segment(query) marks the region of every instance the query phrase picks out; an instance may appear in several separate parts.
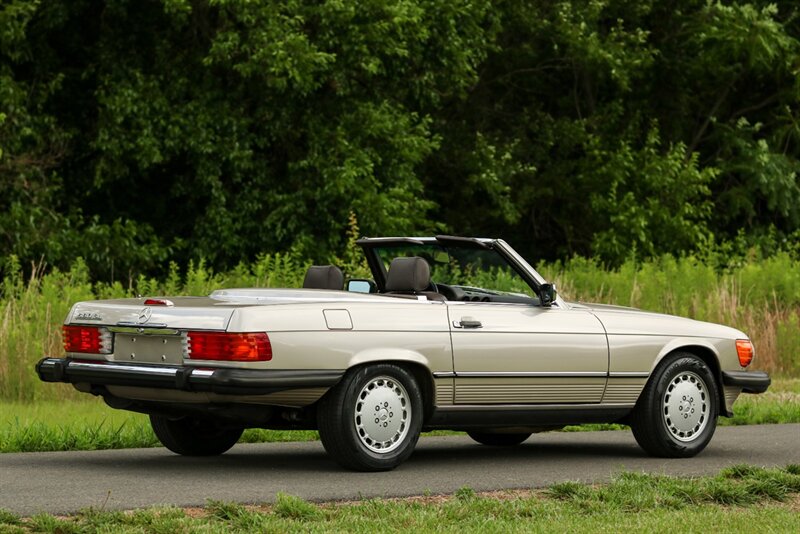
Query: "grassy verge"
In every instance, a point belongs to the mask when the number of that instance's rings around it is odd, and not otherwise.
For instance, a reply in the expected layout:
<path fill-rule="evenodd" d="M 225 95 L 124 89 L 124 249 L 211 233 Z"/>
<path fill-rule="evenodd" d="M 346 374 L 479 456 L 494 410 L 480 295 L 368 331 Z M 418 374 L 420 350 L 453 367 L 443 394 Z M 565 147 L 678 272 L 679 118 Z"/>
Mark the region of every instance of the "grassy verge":
<path fill-rule="evenodd" d="M 45 401 L 34 403 L 0 403 L 0 452 L 32 452 L 112 449 L 161 446 L 153 433 L 146 415 L 125 411 L 111 409 L 99 398 L 88 398 L 81 400 L 57 401 Z M 244 443 L 263 442 L 305 441 L 318 439 L 318 433 L 311 431 L 284 431 L 248 429 L 239 441 Z"/>
<path fill-rule="evenodd" d="M 794 423 L 800 422 L 800 378 L 790 380 L 776 380 L 770 390 L 760 395 L 742 395 L 734 405 L 734 417 L 719 419 L 723 425 Z"/>
<path fill-rule="evenodd" d="M 0 403 L 0 452 L 26 452 L 111 449 L 161 446 L 150 427 L 147 415 L 110 409 L 100 399 L 88 397 L 82 400 L 56 401 L 43 401 L 35 403 Z M 735 418 L 720 418 L 720 425 L 800 423 L 800 379 L 775 381 L 770 391 L 761 395 L 744 395 L 735 403 Z M 281 431 L 248 429 L 240 441 L 246 443 L 263 442 L 306 441 L 318 439 L 317 433 L 312 431 Z M 583 425 L 567 427 L 566 431 L 607 430 L 625 429 L 624 425 Z M 436 431 L 437 435 L 454 433 Z"/>
<path fill-rule="evenodd" d="M 125 512 L 108 512 L 90 509 L 69 517 L 56 517 L 45 513 L 24 519 L 0 510 L 0 531 L 11 532 L 266 532 L 325 531 L 344 532 L 457 531 L 480 532 L 617 532 L 630 529 L 639 532 L 673 532 L 676 525 L 693 532 L 751 532 L 755 531 L 800 532 L 800 465 L 790 465 L 783 469 L 764 469 L 743 465 L 728 468 L 716 476 L 690 479 L 631 473 L 620 474 L 609 484 L 593 486 L 570 482 L 555 485 L 545 490 L 518 490 L 476 494 L 471 488 L 462 488 L 453 495 L 341 503 L 315 504 L 290 495 L 278 494 L 274 505 L 248 506 L 224 502 L 210 502 L 202 509 L 155 508 Z"/>

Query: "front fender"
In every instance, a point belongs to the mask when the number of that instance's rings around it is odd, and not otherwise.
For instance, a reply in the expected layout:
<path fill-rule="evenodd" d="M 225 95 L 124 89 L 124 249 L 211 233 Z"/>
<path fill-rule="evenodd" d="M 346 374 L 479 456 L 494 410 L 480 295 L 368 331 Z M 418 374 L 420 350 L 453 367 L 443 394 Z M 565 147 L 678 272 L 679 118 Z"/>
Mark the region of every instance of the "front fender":
<path fill-rule="evenodd" d="M 716 359 L 717 368 L 720 368 L 720 356 L 719 349 L 712 343 L 705 339 L 697 338 L 688 338 L 676 338 L 671 340 L 662 347 L 651 366 L 650 373 L 652 373 L 666 356 L 677 350 L 683 349 L 692 352 L 691 347 L 698 347 L 710 353 Z"/>
<path fill-rule="evenodd" d="M 729 340 L 717 339 L 711 340 L 696 338 L 678 338 L 672 340 L 663 347 L 654 361 L 650 372 L 652 378 L 652 373 L 665 357 L 676 350 L 682 350 L 694 353 L 706 359 L 711 368 L 712 373 L 716 377 L 719 390 L 720 414 L 729 417 L 733 415 L 733 404 L 738 396 L 740 390 L 726 386 L 723 377 L 724 370 L 733 368 L 738 361 L 734 362 L 735 355 L 731 356 L 730 349 L 726 344 L 733 343 Z"/>

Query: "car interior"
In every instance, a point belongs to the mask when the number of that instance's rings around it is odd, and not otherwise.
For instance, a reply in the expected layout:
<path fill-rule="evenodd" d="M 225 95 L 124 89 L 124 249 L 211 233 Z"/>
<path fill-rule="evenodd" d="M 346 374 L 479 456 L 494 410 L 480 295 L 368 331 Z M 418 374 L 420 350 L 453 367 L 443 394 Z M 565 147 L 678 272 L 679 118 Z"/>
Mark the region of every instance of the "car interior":
<path fill-rule="evenodd" d="M 424 258 L 417 256 L 405 256 L 393 258 L 387 271 L 385 290 L 380 293 L 385 296 L 414 299 L 421 297 L 434 301 L 495 302 L 525 304 L 538 304 L 538 299 L 522 295 L 498 294 L 477 287 L 463 287 L 455 285 L 437 284 L 431 279 L 430 265 Z M 342 290 L 344 286 L 344 276 L 341 269 L 333 265 L 310 266 L 305 277 L 303 287 L 313 289 Z"/>

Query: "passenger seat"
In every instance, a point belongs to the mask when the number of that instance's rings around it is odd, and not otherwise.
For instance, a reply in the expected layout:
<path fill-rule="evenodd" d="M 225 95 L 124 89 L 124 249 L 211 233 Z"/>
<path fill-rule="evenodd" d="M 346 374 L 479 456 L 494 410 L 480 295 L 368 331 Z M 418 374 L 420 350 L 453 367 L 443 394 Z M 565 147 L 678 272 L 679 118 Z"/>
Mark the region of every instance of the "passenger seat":
<path fill-rule="evenodd" d="M 331 265 L 326 265 L 322 266 L 311 266 L 306 273 L 302 288 L 336 290 L 342 290 L 344 283 L 344 276 L 342 272 L 338 267 Z"/>

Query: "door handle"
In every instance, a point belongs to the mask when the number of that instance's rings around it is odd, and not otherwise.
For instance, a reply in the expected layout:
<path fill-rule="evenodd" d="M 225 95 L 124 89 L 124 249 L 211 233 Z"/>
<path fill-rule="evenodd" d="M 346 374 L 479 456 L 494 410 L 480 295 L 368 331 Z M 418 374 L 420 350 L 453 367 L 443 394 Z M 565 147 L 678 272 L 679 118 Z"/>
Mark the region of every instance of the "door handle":
<path fill-rule="evenodd" d="M 470 317 L 464 317 L 458 323 L 458 327 L 465 328 L 482 328 L 482 322 L 474 319 Z"/>

